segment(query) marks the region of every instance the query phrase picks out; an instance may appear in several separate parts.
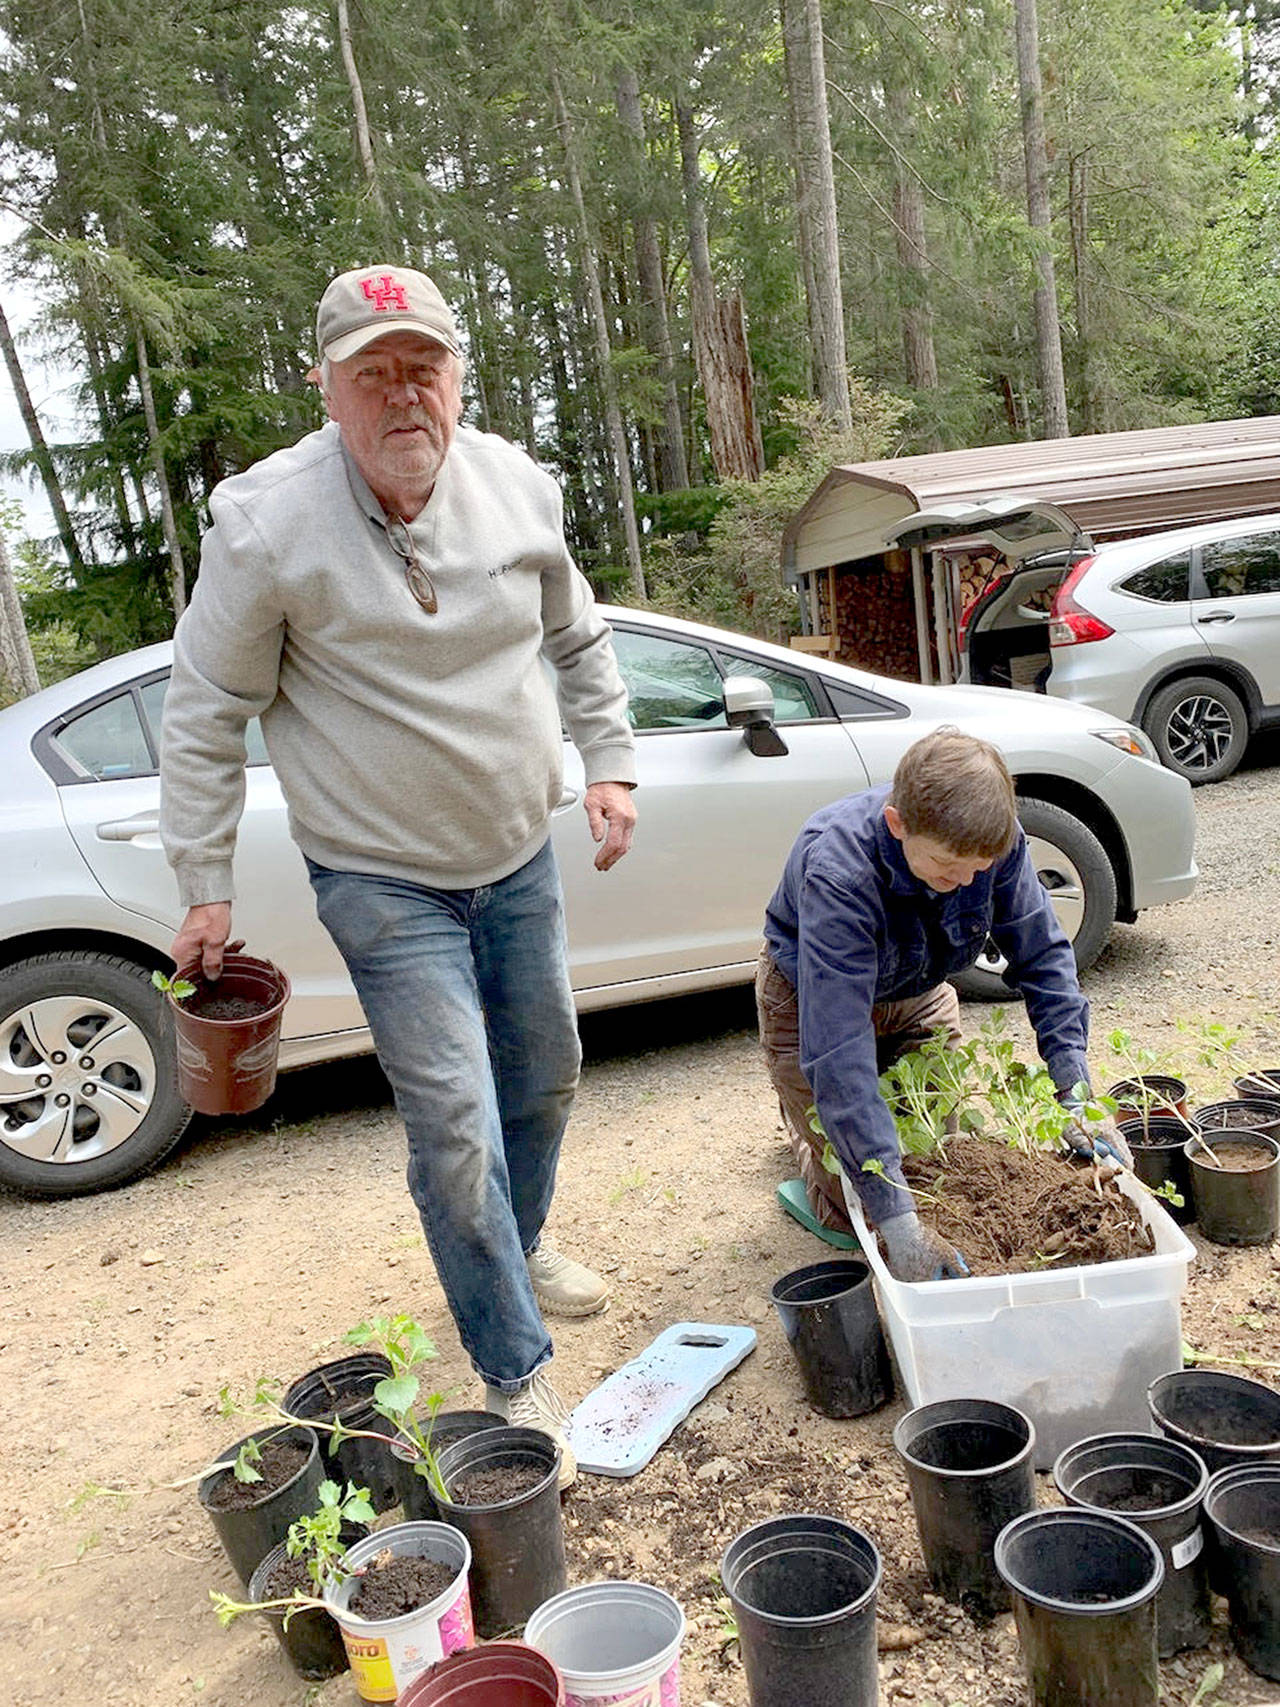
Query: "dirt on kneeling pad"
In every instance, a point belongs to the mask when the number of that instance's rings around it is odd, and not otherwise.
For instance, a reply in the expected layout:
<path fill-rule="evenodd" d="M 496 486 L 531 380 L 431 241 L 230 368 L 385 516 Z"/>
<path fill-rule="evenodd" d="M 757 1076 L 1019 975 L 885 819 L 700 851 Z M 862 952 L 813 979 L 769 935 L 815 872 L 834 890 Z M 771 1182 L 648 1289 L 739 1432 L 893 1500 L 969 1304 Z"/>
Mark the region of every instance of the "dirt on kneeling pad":
<path fill-rule="evenodd" d="M 364 1619 L 372 1621 L 388 1620 L 428 1605 L 447 1590 L 457 1574 L 456 1570 L 436 1561 L 416 1556 L 394 1555 L 386 1551 L 376 1555 L 364 1568 L 364 1572 L 348 1603 L 351 1612 Z"/>
<path fill-rule="evenodd" d="M 997 1275 L 1114 1261 L 1151 1254 L 1155 1244 L 1136 1204 L 1113 1183 L 1100 1183 L 1095 1171 L 1047 1151 L 1030 1154 L 1019 1148 L 980 1138 L 948 1138 L 944 1154 L 904 1158 L 904 1177 L 917 1195 L 915 1205 L 920 1217 L 962 1253 L 973 1275 Z"/>

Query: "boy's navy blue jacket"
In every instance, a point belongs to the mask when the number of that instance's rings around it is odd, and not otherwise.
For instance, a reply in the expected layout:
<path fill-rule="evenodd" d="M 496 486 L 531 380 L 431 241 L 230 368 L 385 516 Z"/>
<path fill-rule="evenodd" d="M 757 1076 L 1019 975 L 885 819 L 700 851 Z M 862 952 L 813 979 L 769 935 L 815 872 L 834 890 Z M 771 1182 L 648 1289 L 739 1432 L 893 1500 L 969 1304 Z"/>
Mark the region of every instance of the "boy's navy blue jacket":
<path fill-rule="evenodd" d="M 1021 828 L 1010 852 L 972 882 L 946 894 L 935 892 L 913 875 L 882 814 L 891 789 L 884 786 L 839 800 L 810 817 L 792 848 L 780 883 L 766 909 L 765 939 L 775 964 L 797 989 L 801 1064 L 827 1134 L 857 1187 L 868 1217 L 878 1223 L 911 1209 L 907 1193 L 874 1175 L 860 1172 L 863 1161 L 878 1158 L 890 1180 L 902 1181 L 895 1122 L 879 1091 L 872 1005 L 921 995 L 973 961 L 989 934 L 1008 962 L 1007 980 L 1022 990 L 1043 1061 L 1061 1093 L 1087 1078 L 1088 1005 L 1079 987 L 1072 951 L 1032 865 Z"/>

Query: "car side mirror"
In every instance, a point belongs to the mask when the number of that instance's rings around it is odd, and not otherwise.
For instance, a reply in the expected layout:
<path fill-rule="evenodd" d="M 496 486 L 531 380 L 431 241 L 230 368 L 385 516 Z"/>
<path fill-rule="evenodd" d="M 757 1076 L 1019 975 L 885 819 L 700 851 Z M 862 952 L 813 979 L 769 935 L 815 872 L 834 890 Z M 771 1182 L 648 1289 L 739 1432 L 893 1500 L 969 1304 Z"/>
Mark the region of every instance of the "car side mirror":
<path fill-rule="evenodd" d="M 726 720 L 730 728 L 743 728 L 746 742 L 753 754 L 759 757 L 786 756 L 789 749 L 775 727 L 775 710 L 772 690 L 764 680 L 748 676 L 731 676 L 724 679 L 723 688 Z"/>

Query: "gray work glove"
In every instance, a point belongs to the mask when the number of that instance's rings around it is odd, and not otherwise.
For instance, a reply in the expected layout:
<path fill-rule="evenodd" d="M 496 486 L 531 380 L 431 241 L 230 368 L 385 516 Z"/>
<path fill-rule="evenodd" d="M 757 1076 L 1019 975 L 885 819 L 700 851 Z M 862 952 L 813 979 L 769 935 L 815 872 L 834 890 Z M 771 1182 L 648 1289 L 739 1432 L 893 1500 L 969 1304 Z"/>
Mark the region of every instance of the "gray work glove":
<path fill-rule="evenodd" d="M 1063 1140 L 1075 1155 L 1086 1161 L 1097 1162 L 1118 1161 L 1123 1167 L 1131 1169 L 1133 1165 L 1131 1150 L 1110 1116 L 1095 1120 L 1087 1119 L 1082 1105 L 1068 1104 L 1073 1116 L 1072 1122 L 1063 1132 Z"/>
<path fill-rule="evenodd" d="M 915 1212 L 909 1212 L 881 1223 L 878 1229 L 885 1244 L 890 1272 L 898 1281 L 917 1282 L 966 1276 L 970 1272 L 961 1254 L 937 1233 L 923 1225 Z"/>

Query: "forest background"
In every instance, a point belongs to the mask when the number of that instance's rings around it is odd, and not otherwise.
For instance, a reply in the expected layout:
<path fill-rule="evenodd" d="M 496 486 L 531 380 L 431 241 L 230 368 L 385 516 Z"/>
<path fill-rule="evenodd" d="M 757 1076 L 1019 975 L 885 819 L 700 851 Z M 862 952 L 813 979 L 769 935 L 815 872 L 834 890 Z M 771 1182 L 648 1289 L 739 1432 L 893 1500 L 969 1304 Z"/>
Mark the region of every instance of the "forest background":
<path fill-rule="evenodd" d="M 465 327 L 467 418 L 520 443 L 561 481 L 569 541 L 599 594 L 782 638 L 797 616 L 777 567 L 780 527 L 834 461 L 1280 411 L 1279 0 L 1237 7 L 1188 1 L 885 0 L 590 0 L 296 0 L 0 0 L 0 209 L 6 217 L 5 295 L 37 310 L 20 349 L 0 310 L 0 344 L 30 440 L 8 463 L 44 489 L 57 535 L 26 538 L 11 506 L 0 552 L 0 701 L 170 631 L 190 592 L 213 485 L 320 423 L 312 319 L 322 285 L 343 268 L 391 259 L 430 271 Z M 23 374 L 34 355 L 78 376 L 75 431 L 49 434 Z"/>

